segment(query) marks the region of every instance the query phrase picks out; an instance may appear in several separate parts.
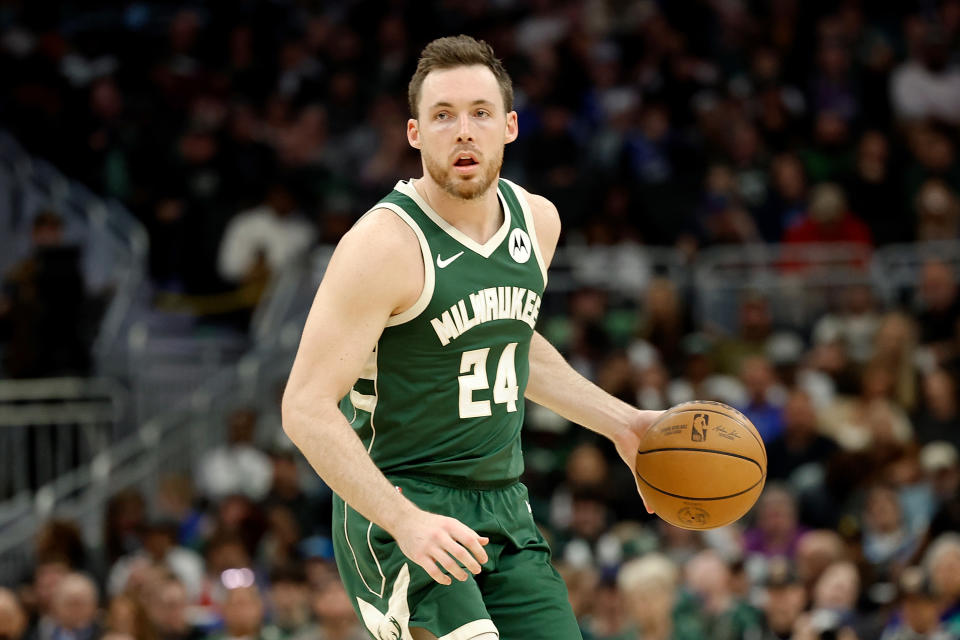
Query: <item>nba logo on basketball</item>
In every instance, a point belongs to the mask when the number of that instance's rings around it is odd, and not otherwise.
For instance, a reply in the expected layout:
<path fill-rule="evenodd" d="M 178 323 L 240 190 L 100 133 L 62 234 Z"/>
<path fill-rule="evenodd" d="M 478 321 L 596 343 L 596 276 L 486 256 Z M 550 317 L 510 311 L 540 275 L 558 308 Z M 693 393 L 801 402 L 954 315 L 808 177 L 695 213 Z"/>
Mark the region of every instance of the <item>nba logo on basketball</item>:
<path fill-rule="evenodd" d="M 701 442 L 705 441 L 709 420 L 709 414 L 695 414 L 693 420 L 691 434 L 692 441 L 697 442 Z"/>

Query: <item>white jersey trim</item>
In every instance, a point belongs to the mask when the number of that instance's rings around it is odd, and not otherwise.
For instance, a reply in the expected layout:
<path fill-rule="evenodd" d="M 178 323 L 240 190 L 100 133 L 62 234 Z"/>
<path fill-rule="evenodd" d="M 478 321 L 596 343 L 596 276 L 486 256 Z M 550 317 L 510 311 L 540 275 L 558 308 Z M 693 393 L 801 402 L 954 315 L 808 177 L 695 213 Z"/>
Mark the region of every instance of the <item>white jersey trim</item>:
<path fill-rule="evenodd" d="M 497 192 L 504 217 L 504 220 L 500 227 L 487 242 L 480 244 L 465 234 L 447 221 L 434 210 L 420 195 L 410 181 L 399 181 L 394 188 L 412 199 L 431 220 L 453 239 L 465 247 L 487 259 L 503 241 L 506 237 L 511 225 L 510 211 L 502 194 L 498 188 Z"/>
<path fill-rule="evenodd" d="M 435 286 L 435 273 L 430 248 L 423 232 L 417 223 L 398 205 L 391 203 L 380 203 L 372 210 L 381 208 L 390 210 L 400 217 L 415 233 L 419 242 L 424 265 L 424 277 L 423 290 L 418 298 L 411 307 L 402 312 L 389 318 L 386 324 L 387 327 L 395 326 L 412 320 L 421 314 L 427 307 L 432 297 Z"/>
<path fill-rule="evenodd" d="M 494 623 L 489 619 L 482 619 L 470 622 L 437 639 L 440 640 L 470 640 L 481 634 L 488 633 L 493 633 L 497 638 L 501 637 Z"/>
<path fill-rule="evenodd" d="M 533 215 L 528 201 L 526 197 L 526 190 L 509 180 L 502 178 L 512 189 L 520 204 L 523 214 L 528 234 L 530 237 L 536 259 L 542 274 L 544 285 L 546 287 L 548 278 L 547 273 L 547 268 L 544 260 L 542 254 L 536 231 Z"/>

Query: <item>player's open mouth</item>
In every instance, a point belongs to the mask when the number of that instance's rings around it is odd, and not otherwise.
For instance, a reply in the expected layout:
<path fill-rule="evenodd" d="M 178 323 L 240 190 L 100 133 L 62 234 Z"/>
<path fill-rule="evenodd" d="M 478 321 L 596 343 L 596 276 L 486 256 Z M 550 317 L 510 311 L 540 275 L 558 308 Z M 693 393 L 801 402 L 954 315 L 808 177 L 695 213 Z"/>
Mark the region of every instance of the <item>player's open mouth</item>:
<path fill-rule="evenodd" d="M 477 160 L 471 155 L 460 155 L 454 163 L 454 166 L 461 167 L 468 167 L 473 166 L 478 164 Z"/>

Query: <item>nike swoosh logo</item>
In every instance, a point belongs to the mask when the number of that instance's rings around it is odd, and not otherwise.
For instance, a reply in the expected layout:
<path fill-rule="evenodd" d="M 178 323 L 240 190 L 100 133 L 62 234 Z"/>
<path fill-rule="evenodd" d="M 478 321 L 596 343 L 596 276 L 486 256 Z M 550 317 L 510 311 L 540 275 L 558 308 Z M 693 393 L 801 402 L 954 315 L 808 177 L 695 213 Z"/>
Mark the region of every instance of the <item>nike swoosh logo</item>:
<path fill-rule="evenodd" d="M 462 251 L 446 259 L 442 259 L 438 253 L 436 260 L 437 266 L 442 269 L 446 267 L 459 257 L 465 253 Z"/>

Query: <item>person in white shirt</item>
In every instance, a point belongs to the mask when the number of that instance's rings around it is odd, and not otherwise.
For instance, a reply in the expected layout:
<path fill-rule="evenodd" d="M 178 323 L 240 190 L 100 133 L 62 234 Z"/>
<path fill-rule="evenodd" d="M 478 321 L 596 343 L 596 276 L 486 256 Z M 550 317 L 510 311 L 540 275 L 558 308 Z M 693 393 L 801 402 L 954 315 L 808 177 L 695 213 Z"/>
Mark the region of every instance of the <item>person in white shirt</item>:
<path fill-rule="evenodd" d="M 250 409 L 239 409 L 229 416 L 229 434 L 227 443 L 205 454 L 200 463 L 197 480 L 200 490 L 205 497 L 215 502 L 234 494 L 241 494 L 255 501 L 261 501 L 268 493 L 272 482 L 273 466 L 268 455 L 254 446 L 254 439 L 257 417 L 256 412 Z"/>
<path fill-rule="evenodd" d="M 277 273 L 309 249 L 315 240 L 316 231 L 313 225 L 298 212 L 296 200 L 288 188 L 278 181 L 270 186 L 264 202 L 255 208 L 240 213 L 228 223 L 221 242 L 218 258 L 219 275 L 228 282 L 243 284 L 265 272 L 269 274 Z"/>

